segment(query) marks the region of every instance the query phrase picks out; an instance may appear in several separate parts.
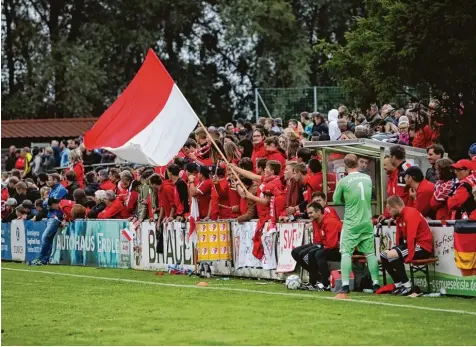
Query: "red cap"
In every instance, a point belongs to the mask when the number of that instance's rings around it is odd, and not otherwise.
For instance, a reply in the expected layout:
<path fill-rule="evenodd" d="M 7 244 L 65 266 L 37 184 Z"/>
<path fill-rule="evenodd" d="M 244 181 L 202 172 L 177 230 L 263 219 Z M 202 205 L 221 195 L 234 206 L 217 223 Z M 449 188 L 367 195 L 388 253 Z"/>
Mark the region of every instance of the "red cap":
<path fill-rule="evenodd" d="M 467 169 L 472 170 L 476 165 L 471 160 L 465 159 L 463 159 L 458 161 L 454 164 L 450 166 L 454 168 L 457 169 Z"/>

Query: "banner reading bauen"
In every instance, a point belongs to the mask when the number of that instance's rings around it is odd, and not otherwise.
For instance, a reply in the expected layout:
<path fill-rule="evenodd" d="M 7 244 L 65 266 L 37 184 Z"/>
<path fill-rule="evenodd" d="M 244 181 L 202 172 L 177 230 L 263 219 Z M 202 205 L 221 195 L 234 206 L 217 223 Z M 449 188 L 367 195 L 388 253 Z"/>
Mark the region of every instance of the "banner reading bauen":
<path fill-rule="evenodd" d="M 93 221 L 77 220 L 68 224 L 67 227 L 57 233 L 54 239 L 52 255 L 50 261 L 53 264 L 94 266 L 99 267 L 126 268 L 130 267 L 131 262 L 130 251 L 130 242 L 122 235 L 122 230 L 128 227 L 128 222 L 124 220 L 97 220 Z"/>

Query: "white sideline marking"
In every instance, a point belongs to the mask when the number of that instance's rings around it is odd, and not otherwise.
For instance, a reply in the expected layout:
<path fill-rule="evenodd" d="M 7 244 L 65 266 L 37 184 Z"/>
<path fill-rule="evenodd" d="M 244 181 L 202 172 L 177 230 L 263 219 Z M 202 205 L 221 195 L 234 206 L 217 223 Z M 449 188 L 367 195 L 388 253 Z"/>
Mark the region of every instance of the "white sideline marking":
<path fill-rule="evenodd" d="M 469 311 L 435 308 L 418 306 L 403 304 L 398 304 L 376 301 L 349 299 L 342 300 L 332 297 L 318 296 L 295 293 L 271 292 L 259 290 L 254 290 L 241 288 L 219 287 L 201 287 L 193 285 L 163 283 L 146 281 L 120 278 L 106 277 L 74 274 L 58 272 L 24 269 L 17 269 L 6 267 L 1 267 L 2 270 L 37 273 L 62 276 L 110 281 L 129 283 L 155 285 L 157 286 L 187 288 L 209 290 L 226 291 L 244 293 L 285 296 L 314 299 L 331 300 L 342 302 L 348 302 L 394 307 L 431 311 L 469 315 L 476 316 L 476 312 Z"/>

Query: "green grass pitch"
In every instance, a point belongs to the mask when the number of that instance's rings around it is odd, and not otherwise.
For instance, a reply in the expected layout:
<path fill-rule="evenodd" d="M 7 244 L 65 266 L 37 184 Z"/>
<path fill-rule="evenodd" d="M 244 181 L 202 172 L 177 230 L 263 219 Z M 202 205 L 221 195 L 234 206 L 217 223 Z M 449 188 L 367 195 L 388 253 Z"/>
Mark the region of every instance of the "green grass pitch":
<path fill-rule="evenodd" d="M 434 298 L 408 298 L 352 293 L 349 301 L 334 300 L 332 293 L 289 291 L 280 283 L 238 279 L 223 280 L 215 278 L 208 279 L 209 287 L 197 287 L 200 278 L 180 275 L 157 276 L 154 272 L 128 270 L 57 266 L 29 267 L 23 264 L 3 263 L 1 277 L 2 345 L 472 345 L 476 344 L 476 299 L 448 297 Z"/>

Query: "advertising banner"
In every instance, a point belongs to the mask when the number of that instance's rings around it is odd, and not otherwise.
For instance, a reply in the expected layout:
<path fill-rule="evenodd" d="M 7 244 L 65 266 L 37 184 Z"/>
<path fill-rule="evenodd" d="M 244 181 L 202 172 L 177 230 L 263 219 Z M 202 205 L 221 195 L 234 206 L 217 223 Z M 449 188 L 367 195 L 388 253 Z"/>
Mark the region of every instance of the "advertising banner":
<path fill-rule="evenodd" d="M 28 262 L 34 260 L 40 256 L 41 244 L 41 239 L 44 232 L 46 228 L 46 221 L 40 221 L 36 222 L 29 220 L 24 221 L 26 249 L 26 256 L 25 260 Z"/>
<path fill-rule="evenodd" d="M 11 235 L 10 234 L 11 243 L 12 261 L 25 261 L 26 251 L 25 235 L 24 220 L 13 220 L 10 227 Z"/>
<path fill-rule="evenodd" d="M 438 227 L 432 226 L 430 228 L 433 234 L 434 254 L 438 259 L 433 272 L 433 265 L 429 265 L 430 273 L 430 285 L 433 292 L 438 292 L 443 288 L 447 294 L 459 295 L 476 296 L 476 275 L 473 275 L 473 271 L 476 272 L 476 255 L 474 258 L 474 267 L 470 273 L 467 269 L 461 269 L 460 263 L 455 261 L 455 238 L 459 236 L 457 230 L 462 229 L 462 234 L 476 236 L 476 228 L 468 223 L 463 222 L 465 226 L 442 226 Z M 377 252 L 379 255 L 379 250 L 388 249 L 395 245 L 396 226 L 389 227 L 385 226 L 383 232 L 383 237 L 375 239 L 381 244 L 377 246 Z M 415 278 L 415 283 L 422 288 L 427 288 L 426 278 L 419 273 Z M 473 238 L 471 244 L 475 246 L 475 238 Z"/>
<path fill-rule="evenodd" d="M 1 223 L 1 259 L 4 260 L 12 260 L 11 245 L 11 236 L 10 223 Z"/>
<path fill-rule="evenodd" d="M 131 259 L 130 241 L 123 235 L 122 230 L 128 227 L 128 222 L 124 220 L 98 220 L 92 221 L 78 220 L 69 223 L 65 229 L 59 230 L 54 239 L 52 255 L 50 260 L 52 264 L 93 266 L 97 267 L 126 268 L 130 267 Z"/>
<path fill-rule="evenodd" d="M 284 223 L 278 225 L 279 231 L 279 260 L 278 265 L 276 271 L 278 273 L 284 273 L 293 272 L 296 266 L 296 262 L 291 255 L 291 251 L 295 248 L 303 245 L 304 231 L 305 226 L 304 223 Z"/>

